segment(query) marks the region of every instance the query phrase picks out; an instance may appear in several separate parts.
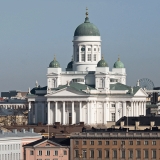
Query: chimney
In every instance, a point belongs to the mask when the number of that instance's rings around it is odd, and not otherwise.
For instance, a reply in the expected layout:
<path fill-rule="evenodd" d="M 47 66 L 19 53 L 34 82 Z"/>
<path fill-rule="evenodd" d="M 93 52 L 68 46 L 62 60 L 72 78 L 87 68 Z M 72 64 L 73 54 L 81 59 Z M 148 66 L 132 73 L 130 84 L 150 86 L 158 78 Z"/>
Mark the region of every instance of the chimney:
<path fill-rule="evenodd" d="M 17 134 L 17 129 L 13 129 L 13 131 L 12 132 L 16 134 Z"/>

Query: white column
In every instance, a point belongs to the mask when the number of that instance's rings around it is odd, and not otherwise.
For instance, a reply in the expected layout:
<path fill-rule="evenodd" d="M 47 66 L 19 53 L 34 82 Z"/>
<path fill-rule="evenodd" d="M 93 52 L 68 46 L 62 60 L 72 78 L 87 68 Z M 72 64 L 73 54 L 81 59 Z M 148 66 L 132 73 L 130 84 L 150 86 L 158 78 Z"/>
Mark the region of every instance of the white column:
<path fill-rule="evenodd" d="M 72 101 L 72 124 L 75 124 L 75 119 L 74 116 L 75 118 L 74 113 L 74 101 Z"/>
<path fill-rule="evenodd" d="M 48 119 L 48 126 L 50 123 L 50 101 L 48 101 L 47 111 Z"/>
<path fill-rule="evenodd" d="M 84 51 L 85 55 L 85 62 L 87 62 L 88 61 L 87 56 L 87 46 L 85 44 L 85 53 Z"/>
<path fill-rule="evenodd" d="M 123 117 L 126 116 L 126 102 L 123 102 L 123 108 L 122 106 L 123 110 Z"/>
<path fill-rule="evenodd" d="M 109 122 L 110 120 L 110 113 L 109 109 L 110 105 L 109 107 L 109 102 L 106 102 L 106 124 L 108 120 Z"/>
<path fill-rule="evenodd" d="M 90 104 L 88 100 L 87 105 L 87 123 L 90 124 Z"/>
<path fill-rule="evenodd" d="M 65 125 L 65 101 L 63 101 L 63 125 Z"/>
<path fill-rule="evenodd" d="M 103 120 L 104 120 L 103 123 L 106 124 L 106 109 L 107 105 L 106 102 L 103 102 L 103 113 L 104 111 Z"/>
<path fill-rule="evenodd" d="M 139 114 L 139 112 L 138 114 L 139 110 L 139 102 L 136 102 L 136 115 L 138 118 Z"/>
<path fill-rule="evenodd" d="M 144 117 L 146 114 L 146 102 L 144 102 Z"/>
<path fill-rule="evenodd" d="M 118 119 L 119 113 L 118 112 L 119 104 L 120 103 L 116 102 L 115 107 L 115 121 L 119 120 Z"/>
<path fill-rule="evenodd" d="M 28 109 L 28 124 L 32 123 L 31 122 L 31 112 L 30 114 L 31 110 L 31 102 L 29 100 Z"/>
<path fill-rule="evenodd" d="M 94 46 L 92 44 L 91 49 L 91 62 L 95 61 L 94 60 Z"/>
<path fill-rule="evenodd" d="M 134 110 L 133 106 L 134 108 L 133 103 L 131 100 L 131 115 L 133 118 L 134 113 L 133 115 Z"/>
<path fill-rule="evenodd" d="M 79 52 L 78 50 L 79 58 L 79 62 L 81 62 L 81 46 L 79 46 Z"/>
<path fill-rule="evenodd" d="M 79 105 L 79 122 L 82 122 L 82 102 L 80 100 Z"/>
<path fill-rule="evenodd" d="M 55 122 L 57 122 L 57 100 L 55 103 Z"/>

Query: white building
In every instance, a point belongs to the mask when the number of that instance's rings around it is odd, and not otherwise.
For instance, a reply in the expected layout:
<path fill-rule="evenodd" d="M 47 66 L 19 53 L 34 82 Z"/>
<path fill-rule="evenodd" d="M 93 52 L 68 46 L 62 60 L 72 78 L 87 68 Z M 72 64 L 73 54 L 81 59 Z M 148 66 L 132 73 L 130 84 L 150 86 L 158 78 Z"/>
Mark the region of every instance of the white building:
<path fill-rule="evenodd" d="M 105 60 L 101 55 L 101 38 L 100 33 L 97 27 L 89 21 L 88 12 L 86 12 L 85 22 L 78 26 L 74 32 L 73 43 L 73 60 L 67 65 L 66 71 L 62 71 L 59 63 L 55 58 L 49 65 L 47 72 L 47 86 L 42 88 L 36 83 L 36 87 L 31 90 L 28 95 L 29 109 L 29 124 L 36 124 L 40 122 L 47 124 L 54 124 L 55 122 L 59 122 L 64 125 L 69 124 L 75 124 L 82 122 L 89 125 L 102 124 L 107 124 L 108 121 L 116 121 L 123 116 L 137 116 L 146 114 L 146 100 L 147 94 L 141 87 L 131 87 L 126 85 L 126 69 L 119 58 L 114 64 L 112 69 L 110 70 Z"/>
<path fill-rule="evenodd" d="M 42 136 L 40 134 L 36 133 L 33 132 L 33 128 L 32 130 L 31 128 L 29 132 L 24 130 L 23 128 L 21 132 L 19 132 L 16 130 L 18 129 L 14 129 L 13 132 L 5 132 L 2 130 L 0 130 L 0 160 L 24 160 L 23 155 L 24 155 L 23 150 L 23 145 L 27 144 L 42 138 Z"/>

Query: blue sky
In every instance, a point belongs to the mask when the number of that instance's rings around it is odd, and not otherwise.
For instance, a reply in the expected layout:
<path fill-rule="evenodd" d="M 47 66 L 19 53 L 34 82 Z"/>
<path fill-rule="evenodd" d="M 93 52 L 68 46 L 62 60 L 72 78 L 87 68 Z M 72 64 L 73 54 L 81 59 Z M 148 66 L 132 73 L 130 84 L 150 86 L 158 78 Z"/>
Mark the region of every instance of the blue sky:
<path fill-rule="evenodd" d="M 127 84 L 133 86 L 136 84 L 137 79 L 148 78 L 152 80 L 156 86 L 160 86 L 159 80 L 160 78 L 159 68 L 160 52 L 160 1 L 156 0 L 152 1 L 148 0 L 136 0 L 132 1 L 124 0 L 100 0 L 102 1 L 84 0 L 79 1 L 69 0 L 58 1 L 52 0 L 29 0 L 25 1 L 17 0 L 1 0 L 0 11 L 0 91 L 6 91 L 15 89 L 24 91 L 28 89 L 28 87 L 34 87 L 36 79 L 42 87 L 46 85 L 46 74 L 48 65 L 52 60 L 55 53 L 57 58 L 64 71 L 71 58 L 73 52 L 72 47 L 72 42 L 74 31 L 78 25 L 84 22 L 85 14 L 85 8 L 88 7 L 90 21 L 98 27 L 100 31 L 102 42 L 102 53 L 110 68 L 110 70 L 120 54 L 121 61 L 125 64 L 127 73 Z"/>

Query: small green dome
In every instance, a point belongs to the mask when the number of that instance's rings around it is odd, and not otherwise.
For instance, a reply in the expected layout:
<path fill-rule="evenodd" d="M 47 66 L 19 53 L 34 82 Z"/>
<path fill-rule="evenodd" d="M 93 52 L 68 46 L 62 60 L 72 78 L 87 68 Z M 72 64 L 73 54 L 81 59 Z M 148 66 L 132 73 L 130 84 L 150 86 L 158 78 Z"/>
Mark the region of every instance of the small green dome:
<path fill-rule="evenodd" d="M 97 27 L 93 24 L 89 22 L 89 18 L 87 16 L 85 19 L 85 22 L 79 25 L 76 29 L 74 33 L 74 36 L 100 36 L 100 33 Z"/>
<path fill-rule="evenodd" d="M 54 56 L 54 59 L 49 65 L 50 68 L 60 68 L 60 64 L 59 63 Z"/>
<path fill-rule="evenodd" d="M 113 68 L 125 68 L 124 65 L 120 60 L 120 58 L 118 58 L 118 59 L 114 64 Z"/>
<path fill-rule="evenodd" d="M 102 59 L 97 63 L 97 67 L 108 67 L 108 65 L 102 56 Z"/>

